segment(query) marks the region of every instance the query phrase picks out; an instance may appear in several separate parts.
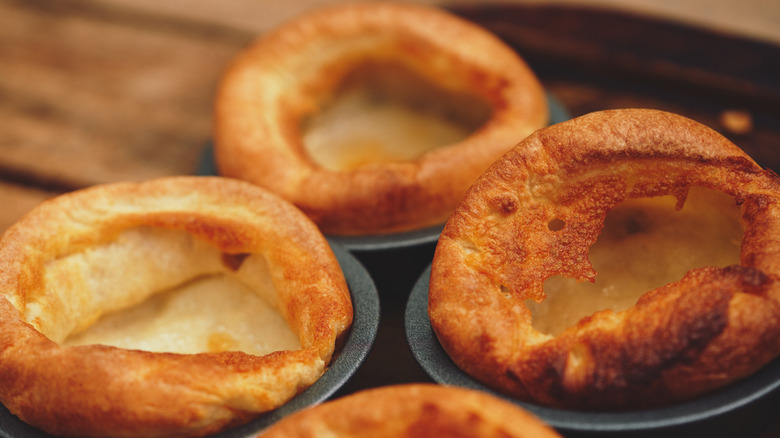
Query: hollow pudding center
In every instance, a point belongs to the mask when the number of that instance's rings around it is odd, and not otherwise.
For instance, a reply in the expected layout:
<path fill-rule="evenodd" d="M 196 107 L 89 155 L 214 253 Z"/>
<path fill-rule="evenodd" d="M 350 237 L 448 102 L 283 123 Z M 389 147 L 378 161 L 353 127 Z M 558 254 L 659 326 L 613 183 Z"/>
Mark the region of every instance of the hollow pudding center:
<path fill-rule="evenodd" d="M 44 270 L 46 292 L 29 299 L 25 317 L 50 338 L 63 345 L 104 344 L 128 349 L 191 354 L 205 352 L 238 351 L 259 355 L 275 351 L 301 349 L 299 340 L 280 312 L 276 294 L 265 259 L 258 255 L 224 255 L 216 247 L 185 232 L 146 227 L 123 231 L 115 240 L 60 257 L 47 263 Z"/>
<path fill-rule="evenodd" d="M 487 102 L 471 95 L 443 89 L 405 68 L 388 63 L 366 63 L 348 74 L 332 96 L 325 100 L 320 111 L 303 120 L 301 127 L 303 148 L 315 164 L 332 171 L 352 170 L 370 163 L 406 161 L 413 160 L 433 149 L 460 142 L 469 136 L 489 119 L 492 108 Z"/>
<path fill-rule="evenodd" d="M 298 341 L 281 315 L 245 285 L 231 276 L 215 275 L 198 279 L 173 289 L 156 294 L 138 305 L 106 315 L 83 331 L 66 339 L 64 345 L 104 344 L 129 349 L 137 349 L 156 352 L 170 352 L 191 354 L 205 352 L 240 351 L 261 356 L 279 350 L 300 349 Z"/>
<path fill-rule="evenodd" d="M 676 198 L 670 196 L 629 200 L 615 207 L 606 217 L 603 230 L 595 244 L 590 248 L 589 257 L 597 275 L 594 283 L 577 283 L 574 279 L 557 276 L 548 279 L 543 287 L 547 296 L 542 303 L 526 302 L 533 314 L 533 326 L 540 332 L 552 335 L 560 334 L 565 328 L 575 325 L 580 319 L 601 310 L 609 309 L 618 312 L 633 306 L 643 293 L 680 279 L 691 269 L 707 266 L 723 267 L 739 263 L 739 257 L 742 232 L 738 207 L 730 196 L 707 189 L 694 187 L 690 192 L 683 209 L 675 212 Z"/>

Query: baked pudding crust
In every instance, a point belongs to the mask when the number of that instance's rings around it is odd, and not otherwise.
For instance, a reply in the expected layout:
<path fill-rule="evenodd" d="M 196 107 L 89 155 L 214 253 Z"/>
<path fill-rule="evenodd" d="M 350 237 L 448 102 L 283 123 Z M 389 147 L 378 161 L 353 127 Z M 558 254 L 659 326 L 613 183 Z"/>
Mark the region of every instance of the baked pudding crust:
<path fill-rule="evenodd" d="M 298 437 L 396 437 L 471 436 L 475 437 L 518 438 L 526 437 L 549 438 L 560 437 L 555 431 L 534 416 L 518 406 L 494 396 L 474 390 L 457 387 L 428 384 L 403 384 L 369 389 L 337 399 L 289 416 L 263 432 L 262 437 L 267 438 Z"/>
<path fill-rule="evenodd" d="M 586 316 L 607 308 L 617 312 L 636 304 L 640 296 L 646 292 L 682 278 L 689 270 L 704 266 L 725 267 L 739 263 L 739 249 L 742 238 L 741 214 L 733 198 L 723 193 L 700 187 L 691 187 L 682 208 L 676 210 L 677 200 L 674 196 L 630 199 L 619 204 L 609 211 L 597 240 L 589 249 L 588 256 L 592 266 L 598 273 L 593 282 L 580 282 L 570 277 L 554 276 L 544 282 L 545 299 L 540 303 L 526 299 L 526 306 L 531 310 L 533 325 L 540 332 L 556 335 Z"/>
<path fill-rule="evenodd" d="M 386 3 L 357 3 L 325 8 L 302 16 L 259 38 L 229 65 L 219 85 L 215 107 L 215 160 L 220 174 L 253 181 L 291 201 L 312 218 L 325 233 L 337 235 L 378 234 L 415 229 L 444 223 L 470 184 L 495 160 L 521 139 L 547 123 L 548 112 L 545 94 L 536 76 L 511 48 L 482 28 L 442 10 L 417 5 Z M 443 93 L 467 95 L 485 102 L 490 109 L 489 119 L 461 141 L 432 149 L 413 159 L 374 162 L 348 170 L 333 170 L 317 164 L 307 153 L 302 141 L 302 122 L 319 111 L 339 92 L 343 79 L 358 70 L 389 64 L 434 85 Z"/>
<path fill-rule="evenodd" d="M 0 401 L 18 418 L 51 434 L 71 436 L 202 436 L 249 420 L 286 402 L 320 377 L 330 361 L 337 343 L 347 333 L 352 321 L 351 301 L 343 274 L 326 240 L 313 223 L 292 205 L 262 189 L 245 182 L 217 177 L 171 177 L 137 183 L 118 183 L 92 187 L 46 201 L 6 231 L 0 245 Z M 49 262 L 113 241 L 123 231 L 137 227 L 152 227 L 186 232 L 216 247 L 224 255 L 228 272 L 238 267 L 236 259 L 260 257 L 266 261 L 279 309 L 300 340 L 301 350 L 278 351 L 260 356 L 234 351 L 191 354 L 157 353 L 98 345 L 62 346 L 43 333 L 58 331 L 44 321 L 73 321 L 72 327 L 93 316 L 82 309 L 106 296 L 110 302 L 127 283 L 137 279 L 130 265 L 126 276 L 117 279 L 116 289 L 74 290 L 62 305 L 46 305 L 47 286 L 43 272 Z M 86 271 L 100 275 L 103 264 L 88 266 Z M 34 310 L 38 318 L 29 317 Z"/>
<path fill-rule="evenodd" d="M 762 169 L 733 143 L 701 124 L 678 115 L 654 110 L 627 109 L 597 112 L 537 131 L 498 161 L 475 183 L 444 229 L 434 256 L 429 291 L 429 311 L 432 327 L 446 352 L 461 369 L 489 386 L 520 399 L 554 407 L 591 410 L 623 410 L 665 405 L 695 397 L 748 376 L 780 354 L 780 227 L 780 181 L 773 172 Z M 703 187 L 730 195 L 739 206 L 744 230 L 738 266 L 693 268 L 682 279 L 643 294 L 635 305 L 621 312 L 599 311 L 554 336 L 537 332 L 525 300 L 544 301 L 543 281 L 557 274 L 588 282 L 597 276 L 588 259 L 588 250 L 600 233 L 607 212 L 626 199 L 674 195 L 681 207 L 690 187 Z"/>

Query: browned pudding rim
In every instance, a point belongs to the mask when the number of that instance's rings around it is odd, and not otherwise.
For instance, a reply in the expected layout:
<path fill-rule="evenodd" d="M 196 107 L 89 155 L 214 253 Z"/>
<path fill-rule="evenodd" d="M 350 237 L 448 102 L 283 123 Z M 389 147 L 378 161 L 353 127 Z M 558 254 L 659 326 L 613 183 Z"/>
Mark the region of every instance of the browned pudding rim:
<path fill-rule="evenodd" d="M 367 4 L 357 3 L 322 9 L 296 19 L 264 35 L 235 58 L 223 76 L 216 96 L 214 132 L 216 162 L 222 175 L 253 181 L 283 195 L 309 215 L 327 235 L 360 235 L 393 233 L 442 224 L 471 182 L 497 157 L 529 133 L 545 125 L 549 117 L 541 83 L 520 56 L 487 30 L 438 8 L 380 2 Z M 493 111 L 489 120 L 465 139 L 428 152 L 413 160 L 375 163 L 352 171 L 331 171 L 315 164 L 302 149 L 299 121 L 317 106 L 316 99 L 333 91 L 343 73 L 368 60 L 396 63 L 443 87 L 467 92 L 487 101 Z M 452 45 L 454 38 L 467 38 L 470 44 Z"/>
<path fill-rule="evenodd" d="M 334 394 L 359 369 L 375 342 L 379 321 L 379 296 L 373 281 L 365 269 L 349 251 L 337 244 L 331 244 L 332 249 L 343 270 L 351 294 L 354 311 L 353 325 L 345 342 L 323 375 L 314 384 L 282 406 L 255 419 L 246 424 L 211 436 L 215 438 L 242 438 L 268 427 L 283 418 L 301 409 L 323 402 Z M 44 438 L 53 437 L 21 421 L 0 404 L 0 432 L 6 438 Z"/>
<path fill-rule="evenodd" d="M 760 167 L 739 148 L 707 126 L 669 112 L 641 109 L 599 111 L 535 132 L 498 161 L 472 186 L 459 208 L 447 224 L 438 243 L 432 267 L 428 305 L 432 325 L 441 344 L 455 363 L 480 381 L 520 399 L 559 408 L 604 411 L 660 407 L 703 395 L 749 376 L 780 355 L 780 223 L 780 177 Z M 588 259 L 589 246 L 596 241 L 607 212 L 625 199 L 673 195 L 681 206 L 691 186 L 701 186 L 727 193 L 741 206 L 745 232 L 741 245 L 740 264 L 724 268 L 706 267 L 689 271 L 682 279 L 645 293 L 636 304 L 623 312 L 599 311 L 556 336 L 542 335 L 531 326 L 531 314 L 523 301 L 544 299 L 543 281 L 556 274 L 592 282 L 596 274 Z M 553 219 L 562 219 L 567 226 L 560 230 L 547 226 Z"/>
<path fill-rule="evenodd" d="M 521 407 L 484 392 L 461 387 L 420 382 L 410 382 L 365 389 L 322 404 L 305 411 L 296 413 L 265 431 L 263 436 L 274 437 L 315 436 L 326 433 L 330 436 L 364 436 L 409 437 L 448 436 L 515 437 L 530 437 L 561 438 L 558 432 L 531 413 Z"/>
<path fill-rule="evenodd" d="M 6 407 L 28 423 L 53 433 L 85 435 L 106 434 L 119 429 L 126 435 L 158 436 L 165 433 L 204 434 L 239 425 L 284 404 L 320 378 L 346 338 L 353 320 L 351 293 L 332 248 L 313 223 L 292 205 L 250 183 L 218 177 L 174 176 L 139 182 L 122 182 L 88 188 L 48 200 L 29 213 L 3 235 L 0 255 L 4 265 L 0 303 L 1 377 L 4 381 L 0 394 Z M 22 314 L 33 291 L 45 296 L 47 289 L 41 270 L 47 261 L 112 241 L 125 230 L 148 226 L 187 232 L 212 244 L 222 253 L 225 271 L 241 269 L 225 263 L 226 254 L 255 254 L 265 259 L 280 303 L 280 310 L 300 339 L 301 349 L 254 355 L 237 351 L 191 354 L 161 353 L 99 345 L 63 346 L 48 337 L 45 318 L 40 331 Z M 59 308 L 53 307 L 40 313 L 46 316 Z M 83 297 L 93 298 L 88 287 Z M 71 319 L 85 318 L 75 312 Z M 93 301 L 75 302 L 74 307 Z M 306 260 L 305 270 L 297 264 Z"/>
<path fill-rule="evenodd" d="M 776 359 L 753 375 L 737 383 L 724 388 L 715 393 L 691 400 L 660 408 L 619 412 L 591 412 L 553 408 L 516 399 L 501 393 L 471 377 L 456 365 L 440 344 L 431 326 L 427 309 L 429 280 L 431 269 L 430 264 L 420 276 L 410 292 L 405 311 L 404 323 L 406 340 L 416 361 L 431 378 L 439 384 L 460 386 L 486 392 L 517 404 L 531 412 L 548 424 L 562 431 L 579 432 L 645 432 L 655 430 L 661 431 L 676 427 L 699 423 L 705 425 L 711 421 L 721 421 L 725 418 L 739 416 L 744 409 L 754 409 L 771 402 L 780 391 L 780 358 Z"/>
<path fill-rule="evenodd" d="M 435 243 L 438 239 L 444 226 L 444 223 L 431 226 L 420 229 L 386 234 L 360 235 L 326 235 L 329 241 L 342 245 L 348 250 L 363 251 L 382 251 Z M 569 111 L 559 99 L 552 93 L 548 91 L 546 94 L 548 106 L 550 113 L 550 125 L 566 121 L 571 117 Z M 214 158 L 213 143 L 209 142 L 202 153 L 198 165 L 197 174 L 206 176 L 218 174 Z"/>

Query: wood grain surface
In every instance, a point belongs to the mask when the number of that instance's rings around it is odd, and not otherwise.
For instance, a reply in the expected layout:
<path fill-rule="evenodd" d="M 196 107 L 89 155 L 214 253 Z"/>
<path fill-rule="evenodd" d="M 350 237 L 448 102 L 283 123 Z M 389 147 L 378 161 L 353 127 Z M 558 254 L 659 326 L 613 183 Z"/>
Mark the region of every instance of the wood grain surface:
<path fill-rule="evenodd" d="M 288 16 L 328 1 L 262 3 L 234 1 L 220 9 L 212 2 L 195 2 L 188 9 L 180 3 L 108 1 L 1 0 L 0 5 L 0 169 L 0 224 L 8 224 L 45 196 L 100 183 L 194 172 L 211 132 L 211 112 L 215 86 L 226 62 L 261 32 Z M 601 109 L 623 107 L 651 107 L 678 112 L 716 128 L 742 146 L 762 164 L 773 169 L 779 168 L 777 148 L 780 123 L 777 110 L 780 99 L 780 48 L 769 43 L 612 10 L 555 4 L 519 3 L 498 7 L 484 2 L 476 6 L 460 2 L 449 9 L 483 25 L 507 40 L 529 61 L 549 91 L 561 101 L 574 116 Z M 721 120 L 724 111 L 738 110 L 748 115 L 753 126 L 745 132 L 731 131 Z M 257 15 L 256 27 L 248 26 L 247 10 Z"/>

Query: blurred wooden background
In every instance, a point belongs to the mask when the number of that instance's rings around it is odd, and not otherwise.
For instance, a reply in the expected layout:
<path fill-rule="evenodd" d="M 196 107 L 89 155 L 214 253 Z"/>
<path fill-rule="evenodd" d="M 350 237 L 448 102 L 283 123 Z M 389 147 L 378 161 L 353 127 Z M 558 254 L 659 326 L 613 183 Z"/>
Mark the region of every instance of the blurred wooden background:
<path fill-rule="evenodd" d="M 301 11 L 335 1 L 253 0 L 208 1 L 104 0 L 0 0 L 0 231 L 47 196 L 98 183 L 194 172 L 211 130 L 211 106 L 216 83 L 225 64 L 257 35 Z M 488 2 L 448 2 L 443 5 L 490 28 L 516 47 L 535 69 L 547 88 L 576 116 L 593 110 L 632 106 L 652 107 L 679 112 L 715 127 L 751 152 L 762 164 L 778 169 L 777 163 L 780 44 L 779 2 L 604 0 L 592 3 L 606 8 L 584 9 L 572 0 L 561 2 L 511 2 L 497 9 Z M 721 112 L 733 109 L 747 111 L 754 125 L 747 133 L 730 132 L 720 121 Z"/>

